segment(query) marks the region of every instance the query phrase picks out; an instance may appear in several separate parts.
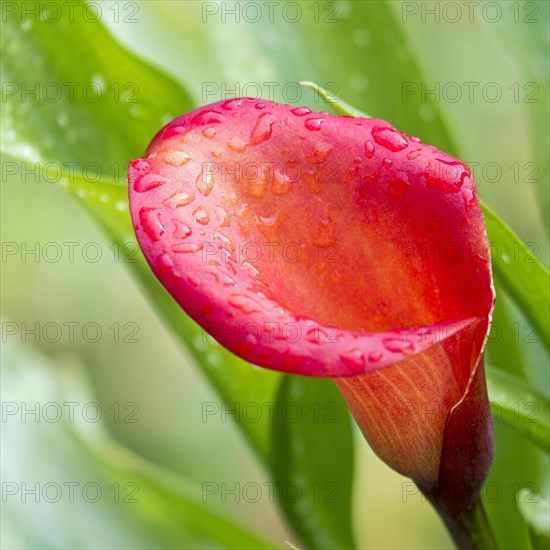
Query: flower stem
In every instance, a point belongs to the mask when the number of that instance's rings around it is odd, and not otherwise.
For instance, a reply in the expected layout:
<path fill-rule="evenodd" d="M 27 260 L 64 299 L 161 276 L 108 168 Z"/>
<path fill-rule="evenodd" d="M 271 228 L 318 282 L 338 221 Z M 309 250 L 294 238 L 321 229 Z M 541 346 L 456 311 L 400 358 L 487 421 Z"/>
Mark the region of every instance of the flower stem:
<path fill-rule="evenodd" d="M 471 507 L 457 515 L 452 515 L 447 512 L 436 505 L 434 506 L 445 523 L 459 550 L 497 550 L 498 546 L 487 517 L 482 502 L 478 498 Z"/>

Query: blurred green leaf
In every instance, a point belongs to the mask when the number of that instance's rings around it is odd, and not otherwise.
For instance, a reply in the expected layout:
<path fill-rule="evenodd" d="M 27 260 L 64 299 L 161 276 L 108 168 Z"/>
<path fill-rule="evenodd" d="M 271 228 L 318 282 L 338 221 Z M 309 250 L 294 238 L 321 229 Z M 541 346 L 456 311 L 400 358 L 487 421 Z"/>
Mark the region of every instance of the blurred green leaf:
<path fill-rule="evenodd" d="M 489 239 L 491 244 L 496 247 L 497 255 L 493 254 L 493 269 L 496 283 L 501 285 L 523 311 L 528 319 L 534 323 L 534 327 L 543 340 L 547 348 L 550 346 L 550 279 L 548 271 L 537 259 L 533 250 L 529 249 L 501 219 L 486 205 L 482 205 Z"/>
<path fill-rule="evenodd" d="M 528 524 L 531 543 L 534 550 L 547 550 L 550 546 L 550 503 L 548 498 L 543 498 L 539 495 L 534 495 L 532 490 L 528 488 L 522 488 L 518 494 L 518 504 L 520 512 Z"/>
<path fill-rule="evenodd" d="M 164 123 L 194 107 L 187 92 L 155 68 L 132 55 L 115 41 L 95 17 L 93 6 L 84 11 L 82 2 L 73 2 L 73 10 L 64 9 L 49 15 L 51 2 L 20 2 L 21 13 L 43 11 L 46 16 L 36 20 L 29 17 L 24 25 L 18 17 L 7 17 L 0 42 L 3 95 L 1 107 L 2 121 L 2 150 L 32 162 L 55 162 L 67 172 L 71 166 L 76 171 L 97 172 L 106 179 L 113 174 L 118 181 L 124 181 L 127 161 L 140 156 L 151 138 Z"/>
<path fill-rule="evenodd" d="M 2 151 L 20 163 L 22 168 L 38 171 L 66 188 L 99 223 L 114 242 L 135 241 L 128 209 L 126 167 L 129 160 L 141 156 L 146 146 L 161 126 L 180 113 L 192 109 L 188 94 L 180 85 L 128 52 L 110 37 L 101 23 L 83 19 L 83 9 L 62 10 L 63 17 L 56 24 L 43 21 L 35 23 L 30 34 L 14 17 L 5 24 L 1 44 L 3 77 L 20 88 L 32 84 L 37 90 L 64 89 L 64 82 L 97 83 L 89 88 L 90 92 L 101 88 L 102 94 L 98 101 L 89 101 L 77 86 L 72 96 L 65 92 L 56 102 L 18 102 L 18 94 L 8 94 L 2 102 Z M 184 347 L 188 349 L 230 409 L 238 401 L 272 402 L 281 375 L 252 367 L 223 348 L 206 335 L 178 306 L 156 279 L 140 252 L 137 264 L 127 264 L 158 311 Z M 253 423 L 244 419 L 239 423 L 261 457 L 267 462 L 270 450 L 268 418 Z M 134 85 L 136 103 L 123 94 L 126 83 Z M 28 9 L 47 9 L 49 4 L 32 2 Z M 96 167 L 92 175 L 86 171 L 86 166 Z M 116 100 L 114 93 L 120 89 L 120 96 Z M 115 176 L 114 181 L 108 181 L 111 174 Z"/>
<path fill-rule="evenodd" d="M 277 400 L 281 413 L 276 416 L 273 432 L 273 461 L 279 502 L 297 533 L 310 549 L 324 549 L 328 548 L 345 549 L 355 548 L 351 523 L 351 504 L 353 473 L 353 441 L 350 416 L 345 402 L 332 380 L 286 377 L 281 384 Z"/>
<path fill-rule="evenodd" d="M 503 50 L 514 59 L 525 79 L 522 83 L 515 83 L 517 87 L 514 91 L 517 103 L 522 103 L 523 108 L 528 111 L 533 133 L 533 145 L 536 163 L 535 165 L 538 195 L 538 202 L 542 215 L 542 219 L 548 231 L 550 218 L 549 213 L 550 191 L 549 181 L 550 161 L 550 135 L 548 131 L 548 121 L 550 117 L 550 66 L 548 62 L 548 22 L 550 18 L 550 3 L 545 0 L 533 1 L 508 5 L 513 16 L 502 17 L 498 25 L 487 25 L 488 30 L 497 37 Z"/>
<path fill-rule="evenodd" d="M 9 342 L 2 347 L 2 402 L 10 414 L 3 419 L 2 437 L 3 517 L 2 547 L 66 549 L 79 548 L 100 548 L 180 548 L 189 550 L 219 548 L 271 548 L 266 542 L 211 511 L 201 501 L 200 489 L 134 455 L 110 440 L 101 427 L 101 422 L 93 421 L 81 412 L 86 405 L 98 406 L 93 397 L 88 393 L 80 373 L 81 365 L 71 361 L 55 365 L 27 344 Z"/>
<path fill-rule="evenodd" d="M 550 404 L 547 398 L 516 377 L 511 376 L 499 369 L 487 366 L 486 372 L 490 401 L 493 407 L 493 415 L 496 421 L 503 421 L 526 437 L 546 452 L 550 452 Z"/>
<path fill-rule="evenodd" d="M 301 85 L 312 90 L 316 93 L 339 114 L 344 115 L 365 118 L 371 118 L 369 115 L 349 105 L 336 97 L 331 95 L 328 91 L 324 89 L 315 83 L 307 81 L 300 81 Z"/>
<path fill-rule="evenodd" d="M 522 344 L 505 331 L 509 330 L 513 325 L 508 299 L 504 292 L 499 290 L 498 296 L 496 301 L 491 324 L 491 330 L 485 352 L 486 363 L 497 365 L 501 369 L 511 375 L 523 380 L 527 379 L 527 372 Z"/>

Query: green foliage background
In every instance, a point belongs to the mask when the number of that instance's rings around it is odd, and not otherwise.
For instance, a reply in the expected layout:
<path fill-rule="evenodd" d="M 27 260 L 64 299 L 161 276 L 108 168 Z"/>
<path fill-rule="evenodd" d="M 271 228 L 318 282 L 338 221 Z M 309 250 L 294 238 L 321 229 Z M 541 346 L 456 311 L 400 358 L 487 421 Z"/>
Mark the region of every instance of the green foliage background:
<path fill-rule="evenodd" d="M 125 164 L 139 156 L 159 127 L 182 112 L 226 96 L 222 90 L 261 89 L 268 100 L 289 101 L 287 93 L 301 92 L 296 102 L 321 111 L 327 108 L 312 90 L 285 85 L 306 79 L 319 83 L 350 104 L 471 163 L 481 196 L 498 215 L 487 214 L 499 300 L 488 355 L 497 432 L 497 459 L 483 495 L 502 548 L 527 547 L 531 525 L 538 545 L 548 531 L 539 508 L 547 494 L 546 458 L 548 415 L 548 274 L 500 223 L 503 218 L 545 265 L 549 257 L 546 230 L 548 218 L 548 2 L 501 2 L 500 17 L 481 8 L 454 21 L 454 12 L 432 2 L 301 2 L 302 16 L 294 23 L 286 1 L 270 23 L 266 15 L 254 24 L 224 13 L 220 2 L 176 1 L 164 2 L 102 2 L 103 24 L 90 19 L 81 4 L 55 22 L 20 16 L 39 3 L 12 3 L 21 12 L 2 14 L 2 242 L 42 249 L 48 243 L 77 243 L 75 260 L 48 261 L 18 254 L 2 258 L 2 402 L 28 403 L 100 402 L 102 422 L 50 422 L 8 417 L 2 423 L 3 481 L 29 484 L 72 481 L 100 483 L 104 494 L 98 502 L 35 502 L 11 496 L 3 506 L 2 545 L 13 548 L 289 548 L 291 544 L 304 548 L 444 548 L 452 545 L 437 517 L 409 483 L 377 460 L 350 422 L 331 382 L 288 378 L 247 365 L 210 341 L 179 311 L 152 277 L 139 254 L 137 263 L 125 262 L 124 244 L 133 240 L 125 204 Z M 271 422 L 265 413 L 257 423 L 218 414 L 203 420 L 204 406 L 232 407 L 276 401 L 301 403 L 305 412 L 313 404 L 340 403 L 338 424 Z M 50 322 L 100 323 L 104 335 L 97 343 L 58 341 L 6 335 L 7 323 L 30 327 Z M 96 84 L 105 93 L 94 103 L 77 93 L 74 101 L 23 100 L 6 85 L 44 86 L 48 83 Z M 336 506 L 305 492 L 300 506 L 272 503 L 266 485 L 271 482 L 337 483 L 340 501 Z M 265 488 L 258 503 L 203 497 L 204 484 L 225 483 L 229 487 L 252 482 Z M 79 177 L 57 177 L 54 164 L 98 162 L 103 179 L 94 185 Z M 113 323 L 137 325 L 136 343 L 114 342 Z M 103 251 L 98 262 L 84 261 L 80 250 L 92 241 Z M 406 85 L 440 89 L 439 94 L 402 95 Z M 488 101 L 481 91 L 492 82 L 503 92 L 500 100 Z M 129 402 L 137 404 L 136 423 L 124 422 Z M 464 98 L 454 103 L 443 91 L 460 87 Z M 524 404 L 537 403 L 534 429 Z M 479 83 L 470 102 L 465 83 Z M 137 502 L 122 502 L 135 486 Z M 439 22 L 428 10 L 440 10 Z M 345 520 L 353 503 L 351 523 Z"/>

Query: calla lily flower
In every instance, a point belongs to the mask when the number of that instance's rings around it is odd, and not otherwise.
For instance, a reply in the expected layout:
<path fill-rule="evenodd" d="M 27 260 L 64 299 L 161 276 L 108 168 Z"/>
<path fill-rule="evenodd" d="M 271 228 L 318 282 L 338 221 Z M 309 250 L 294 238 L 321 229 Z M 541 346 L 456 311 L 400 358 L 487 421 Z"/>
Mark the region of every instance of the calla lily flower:
<path fill-rule="evenodd" d="M 143 158 L 129 163 L 130 208 L 138 241 L 154 273 L 180 306 L 221 344 L 255 365 L 295 374 L 334 378 L 371 447 L 390 467 L 413 479 L 432 501 L 453 515 L 474 503 L 493 459 L 493 430 L 484 377 L 483 356 L 494 301 L 489 250 L 482 213 L 469 169 L 462 162 L 397 130 L 383 120 L 331 115 L 255 99 L 233 99 L 205 106 L 174 120 L 156 134 Z"/>

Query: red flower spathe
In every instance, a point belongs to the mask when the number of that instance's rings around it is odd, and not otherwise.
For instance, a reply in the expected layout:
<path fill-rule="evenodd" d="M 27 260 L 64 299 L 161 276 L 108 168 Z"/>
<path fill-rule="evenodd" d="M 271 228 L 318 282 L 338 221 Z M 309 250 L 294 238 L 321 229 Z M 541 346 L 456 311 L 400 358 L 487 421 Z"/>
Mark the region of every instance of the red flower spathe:
<path fill-rule="evenodd" d="M 259 100 L 235 99 L 206 106 L 178 118 L 159 131 L 143 158 L 129 164 L 130 206 L 138 241 L 154 273 L 187 313 L 226 347 L 256 365 L 297 374 L 334 377 L 370 444 L 380 457 L 398 471 L 414 479 L 427 492 L 452 511 L 468 505 L 484 481 L 492 460 L 492 426 L 483 372 L 482 358 L 493 302 L 489 249 L 482 215 L 468 167 L 456 159 L 399 132 L 383 121 L 330 115 Z"/>

